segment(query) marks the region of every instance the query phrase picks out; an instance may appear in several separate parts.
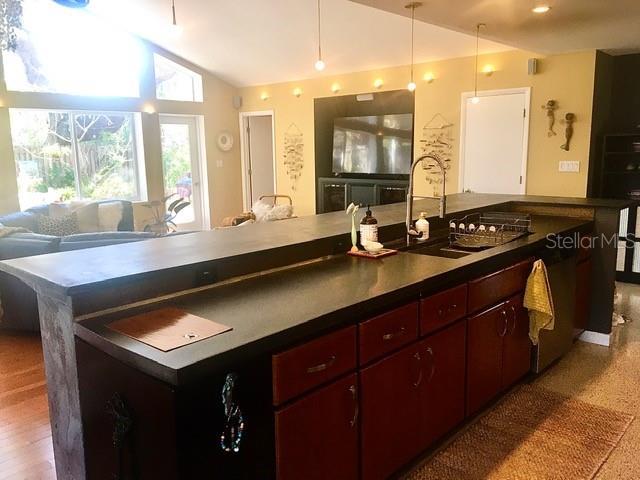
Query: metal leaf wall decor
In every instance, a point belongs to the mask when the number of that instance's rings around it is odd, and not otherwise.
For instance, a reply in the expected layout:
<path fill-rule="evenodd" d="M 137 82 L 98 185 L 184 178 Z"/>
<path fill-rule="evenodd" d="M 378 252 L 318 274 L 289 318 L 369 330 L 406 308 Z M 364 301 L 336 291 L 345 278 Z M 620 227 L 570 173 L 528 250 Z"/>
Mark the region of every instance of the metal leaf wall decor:
<path fill-rule="evenodd" d="M 296 192 L 297 186 L 297 180 L 301 177 L 304 164 L 304 139 L 302 133 L 296 124 L 292 123 L 284 134 L 284 163 L 287 175 L 288 175 L 292 183 L 291 189 Z"/>
<path fill-rule="evenodd" d="M 449 169 L 452 159 L 454 139 L 453 134 L 453 123 L 449 122 L 442 114 L 438 113 L 423 127 L 421 145 L 422 155 L 429 154 L 435 155 L 444 160 L 447 169 Z M 442 176 L 439 174 L 440 170 L 437 165 L 427 162 L 423 162 L 422 167 L 426 174 L 426 181 L 430 184 L 434 185 L 434 191 L 437 185 L 442 184 Z"/>
<path fill-rule="evenodd" d="M 17 47 L 17 36 L 16 31 L 22 28 L 22 17 L 23 13 L 22 6 L 22 0 L 0 0 L 0 49 L 7 51 L 15 51 Z"/>

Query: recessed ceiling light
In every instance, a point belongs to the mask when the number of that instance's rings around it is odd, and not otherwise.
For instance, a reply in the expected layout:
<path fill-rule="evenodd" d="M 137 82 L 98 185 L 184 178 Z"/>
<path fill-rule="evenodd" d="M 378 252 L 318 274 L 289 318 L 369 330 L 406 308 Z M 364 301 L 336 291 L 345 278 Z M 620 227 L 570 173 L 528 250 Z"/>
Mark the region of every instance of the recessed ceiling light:
<path fill-rule="evenodd" d="M 535 7 L 532 10 L 532 12 L 539 14 L 541 14 L 549 12 L 551 9 L 551 7 L 547 5 L 543 5 Z"/>

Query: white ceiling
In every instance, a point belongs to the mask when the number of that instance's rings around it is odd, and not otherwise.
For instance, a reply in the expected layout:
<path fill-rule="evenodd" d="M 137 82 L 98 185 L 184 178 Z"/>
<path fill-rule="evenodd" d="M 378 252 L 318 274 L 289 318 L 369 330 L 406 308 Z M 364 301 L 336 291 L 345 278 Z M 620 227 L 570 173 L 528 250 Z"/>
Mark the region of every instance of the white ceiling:
<path fill-rule="evenodd" d="M 596 49 L 608 50 L 612 53 L 627 53 L 640 50 L 640 0 L 431 0 L 423 0 L 424 5 L 416 11 L 416 17 L 424 21 L 462 32 L 473 32 L 476 23 L 484 23 L 488 26 L 481 36 L 523 49 L 543 53 L 562 53 L 579 50 Z M 402 15 L 408 15 L 403 6 L 406 2 L 399 0 L 351 0 L 358 3 L 364 4 Z M 547 14 L 533 14 L 531 8 L 538 5 L 547 5 L 553 7 Z"/>
<path fill-rule="evenodd" d="M 88 10 L 121 26 L 212 72 L 234 85 L 243 86 L 273 83 L 408 64 L 410 60 L 410 20 L 403 16 L 390 13 L 346 0 L 321 0 L 323 23 L 323 57 L 327 64 L 326 70 L 320 74 L 314 70 L 317 52 L 317 27 L 316 0 L 175 0 L 177 19 L 183 33 L 179 36 L 171 34 L 171 0 L 92 0 Z M 475 38 L 468 35 L 417 21 L 415 55 L 416 63 L 440 59 L 473 55 L 475 50 Z M 502 51 L 512 48 L 492 41 L 481 41 L 480 48 L 483 53 Z"/>

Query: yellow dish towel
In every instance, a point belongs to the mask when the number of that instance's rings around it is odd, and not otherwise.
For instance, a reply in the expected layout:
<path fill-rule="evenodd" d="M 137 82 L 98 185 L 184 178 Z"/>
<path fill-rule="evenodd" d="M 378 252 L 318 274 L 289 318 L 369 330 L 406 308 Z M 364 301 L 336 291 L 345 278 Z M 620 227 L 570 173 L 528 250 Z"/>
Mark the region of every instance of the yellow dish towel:
<path fill-rule="evenodd" d="M 546 267 L 542 260 L 537 260 L 533 265 L 532 271 L 528 278 L 525 292 L 523 306 L 529 310 L 529 336 L 533 344 L 537 346 L 539 339 L 539 333 L 541 329 L 553 330 L 555 315 L 553 301 L 549 282 Z"/>

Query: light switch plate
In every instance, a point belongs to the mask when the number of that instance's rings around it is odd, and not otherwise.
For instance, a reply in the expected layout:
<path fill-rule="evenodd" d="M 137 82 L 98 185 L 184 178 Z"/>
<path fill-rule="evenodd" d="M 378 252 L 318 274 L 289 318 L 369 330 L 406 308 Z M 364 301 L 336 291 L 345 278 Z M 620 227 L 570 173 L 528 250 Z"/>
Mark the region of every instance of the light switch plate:
<path fill-rule="evenodd" d="M 223 161 L 221 160 L 217 160 L 216 163 L 217 168 L 222 168 L 223 166 Z"/>
<path fill-rule="evenodd" d="M 560 161 L 559 164 L 559 172 L 565 172 L 578 173 L 580 170 L 580 162 L 578 161 Z"/>

